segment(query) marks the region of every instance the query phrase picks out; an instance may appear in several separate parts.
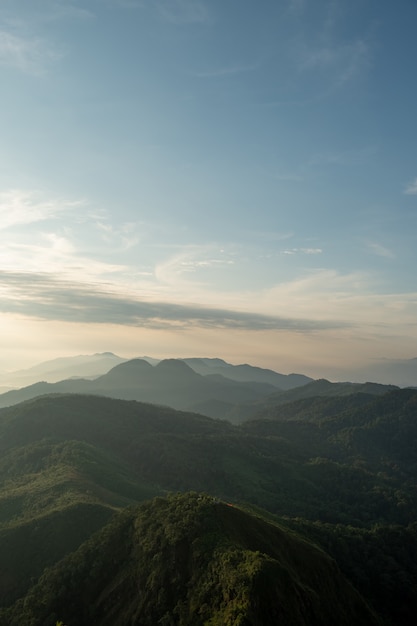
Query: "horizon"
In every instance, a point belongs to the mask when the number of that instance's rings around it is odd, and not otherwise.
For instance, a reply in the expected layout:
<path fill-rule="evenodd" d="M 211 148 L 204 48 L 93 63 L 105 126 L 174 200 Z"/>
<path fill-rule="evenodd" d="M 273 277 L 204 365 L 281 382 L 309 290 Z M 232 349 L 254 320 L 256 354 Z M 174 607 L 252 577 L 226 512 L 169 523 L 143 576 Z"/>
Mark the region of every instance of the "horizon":
<path fill-rule="evenodd" d="M 223 358 L 233 364 L 246 362 L 282 373 L 302 373 L 314 378 L 340 379 L 359 370 L 372 373 L 385 364 L 414 359 L 417 354 L 417 292 L 414 269 L 417 264 L 417 126 L 415 122 L 416 2 L 404 0 L 400 9 L 387 0 L 318 0 L 312 6 L 304 0 L 267 1 L 255 7 L 249 0 L 105 0 L 16 0 L 0 7 L 0 54 L 2 141 L 0 148 L 0 323 L 2 342 L 0 371 L 23 369 L 61 355 L 100 352 L 103 345 L 115 354 L 153 354 L 174 359 L 180 354 Z"/>
<path fill-rule="evenodd" d="M 318 376 L 310 375 L 307 371 L 295 370 L 286 370 L 282 368 L 262 366 L 255 362 L 245 361 L 230 361 L 220 356 L 186 356 L 182 355 L 158 356 L 147 355 L 137 353 L 129 356 L 125 356 L 108 351 L 91 354 L 83 354 L 61 355 L 45 361 L 36 362 L 26 368 L 4 371 L 0 371 L 0 385 L 1 393 L 8 389 L 14 388 L 18 389 L 42 380 L 48 380 L 49 376 L 45 372 L 36 374 L 36 370 L 46 365 L 53 366 L 57 361 L 66 368 L 77 366 L 77 362 L 91 362 L 96 357 L 114 357 L 123 361 L 139 359 L 147 360 L 153 366 L 161 361 L 173 359 L 186 361 L 187 359 L 218 360 L 234 367 L 243 365 L 272 371 L 285 376 L 294 375 L 303 375 L 315 380 L 327 380 L 333 383 L 356 383 L 360 384 L 369 383 L 402 387 L 417 387 L 417 358 L 402 360 L 387 360 L 375 364 L 374 368 L 370 370 L 368 367 L 355 370 L 340 370 L 340 376 L 334 370 L 329 376 L 324 372 Z M 31 370 L 35 371 L 33 381 L 19 382 L 19 375 L 25 375 L 30 376 Z M 59 366 L 55 371 L 52 366 L 48 374 L 59 373 Z M 73 373 L 70 377 L 77 375 L 81 378 L 85 376 Z M 117 367 L 117 363 L 109 368 Z"/>

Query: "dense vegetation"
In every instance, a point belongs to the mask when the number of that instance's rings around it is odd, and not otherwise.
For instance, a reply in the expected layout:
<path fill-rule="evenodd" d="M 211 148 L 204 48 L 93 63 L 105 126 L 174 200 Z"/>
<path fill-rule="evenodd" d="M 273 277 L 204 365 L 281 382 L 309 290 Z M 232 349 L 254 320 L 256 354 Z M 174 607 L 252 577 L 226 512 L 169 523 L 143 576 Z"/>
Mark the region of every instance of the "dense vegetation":
<path fill-rule="evenodd" d="M 300 544 L 311 550 L 311 540 L 335 560 L 344 576 L 367 602 L 384 626 L 412 626 L 417 610 L 417 419 L 417 391 L 361 388 L 344 386 L 322 395 L 259 407 L 258 417 L 239 426 L 224 421 L 145 404 L 84 395 L 46 396 L 0 410 L 0 600 L 3 624 L 47 625 L 61 619 L 69 625 L 152 624 L 216 624 L 325 623 L 323 608 L 317 608 L 305 588 L 314 589 L 302 572 L 305 565 L 283 564 L 283 554 L 277 556 L 276 540 L 262 544 L 261 534 L 268 533 L 259 517 L 268 518 L 293 560 Z M 171 566 L 181 541 L 161 547 L 167 536 L 188 537 L 184 568 L 179 572 Z M 191 496 L 151 500 L 168 492 L 188 491 L 209 492 L 210 496 Z M 336 591 L 323 588 L 320 597 L 335 612 L 331 599 Z M 295 615 L 299 595 L 306 592 L 305 611 Z M 194 551 L 199 539 L 208 547 L 199 561 Z M 338 616 L 334 623 L 361 623 L 351 616 Z M 281 606 L 280 613 L 266 615 L 269 606 Z M 234 508 L 214 503 L 213 498 L 235 504 Z M 284 526 L 307 539 L 300 543 Z M 251 515 L 244 515 L 240 509 L 251 504 Z M 210 583 L 203 577 L 208 570 L 214 578 Z M 132 528 L 141 527 L 140 542 Z M 229 582 L 233 577 L 243 596 Z M 256 580 L 272 581 L 258 588 Z M 135 503 L 148 501 L 139 511 Z M 283 602 L 282 589 L 291 601 Z M 71 604 L 77 613 L 66 613 Z M 283 567 L 291 576 L 281 577 Z"/>
<path fill-rule="evenodd" d="M 139 625 L 150 626 L 157 624 L 183 626 L 232 626 L 236 624 L 268 625 L 276 622 L 303 626 L 337 624 L 341 626 L 378 624 L 376 619 L 359 595 L 343 577 L 335 563 L 322 551 L 281 528 L 203 494 L 188 494 L 155 499 L 139 508 L 127 509 L 79 549 L 45 573 L 22 601 L 4 613 L 7 625 L 54 626 L 58 617 L 64 618 L 66 624 L 109 626 Z"/>

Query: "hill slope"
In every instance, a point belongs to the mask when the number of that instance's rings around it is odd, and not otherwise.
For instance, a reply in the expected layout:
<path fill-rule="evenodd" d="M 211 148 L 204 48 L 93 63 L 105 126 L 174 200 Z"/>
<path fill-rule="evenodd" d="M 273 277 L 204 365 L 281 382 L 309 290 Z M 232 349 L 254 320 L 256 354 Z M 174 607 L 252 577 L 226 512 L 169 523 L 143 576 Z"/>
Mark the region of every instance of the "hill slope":
<path fill-rule="evenodd" d="M 54 626 L 57 619 L 63 619 L 66 624 L 105 626 L 152 626 L 159 624 L 182 626 L 226 626 L 230 625 L 263 626 L 282 623 L 298 626 L 327 626 L 332 623 L 342 626 L 372 626 L 378 623 L 361 597 L 342 576 L 336 564 L 323 552 L 282 528 L 203 495 L 187 494 L 164 499 L 158 498 L 137 509 L 126 511 L 73 554 L 44 574 L 38 584 L 32 588 L 24 602 L 18 602 L 6 615 L 8 626 Z"/>
<path fill-rule="evenodd" d="M 319 542 L 337 561 L 347 578 L 385 619 L 384 626 L 414 626 L 417 609 L 417 533 L 413 523 L 417 517 L 417 460 L 415 444 L 417 437 L 417 391 L 404 388 L 379 397 L 365 394 L 316 398 L 309 409 L 306 399 L 270 410 L 267 419 L 252 421 L 239 427 L 220 420 L 151 405 L 92 396 L 62 395 L 41 397 L 0 411 L 0 553 L 2 557 L 0 577 L 0 604 L 7 606 L 26 595 L 33 580 L 37 580 L 44 570 L 78 548 L 83 541 L 107 522 L 115 511 L 166 491 L 208 490 L 213 496 L 235 503 L 248 502 L 279 515 Z"/>

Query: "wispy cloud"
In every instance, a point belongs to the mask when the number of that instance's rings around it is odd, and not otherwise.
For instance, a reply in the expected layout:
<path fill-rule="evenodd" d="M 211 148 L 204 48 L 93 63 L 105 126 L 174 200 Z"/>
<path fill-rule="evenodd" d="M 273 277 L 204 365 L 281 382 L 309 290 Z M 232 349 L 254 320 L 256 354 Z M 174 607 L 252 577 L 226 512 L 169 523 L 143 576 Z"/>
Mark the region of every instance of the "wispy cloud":
<path fill-rule="evenodd" d="M 415 178 L 406 188 L 404 191 L 404 194 L 409 195 L 417 195 L 417 178 Z"/>
<path fill-rule="evenodd" d="M 393 259 L 395 258 L 395 254 L 391 250 L 380 244 L 375 242 L 368 242 L 368 249 L 373 253 L 376 255 L 384 258 Z"/>
<path fill-rule="evenodd" d="M 140 239 L 137 229 L 137 224 L 134 222 L 128 222 L 118 225 L 117 227 L 110 223 L 102 220 L 96 221 L 96 228 L 101 234 L 102 240 L 107 244 L 114 245 L 117 241 L 116 245 L 125 251 L 131 249 L 139 243 Z"/>
<path fill-rule="evenodd" d="M 35 273 L 50 272 L 51 268 L 62 277 L 69 279 L 81 276 L 80 282 L 91 282 L 104 281 L 110 277 L 114 279 L 115 275 L 125 275 L 129 272 L 127 266 L 115 263 L 101 261 L 93 256 L 84 254 L 78 249 L 71 238 L 63 233 L 50 231 L 34 235 L 28 238 L 36 239 L 33 244 L 26 241 L 8 243 L 3 241 L 0 250 L 0 266 L 6 270 L 15 270 L 25 272 L 31 271 Z"/>
<path fill-rule="evenodd" d="M 129 274 L 124 258 L 122 263 L 118 262 L 121 254 L 134 247 L 138 241 L 136 223 L 121 223 L 115 226 L 109 221 L 105 211 L 92 208 L 86 200 L 72 200 L 50 196 L 46 193 L 22 190 L 10 190 L 0 192 L 0 268 L 40 272 L 54 270 L 64 277 L 82 276 L 84 280 L 106 280 L 109 276 Z M 143 267 L 139 266 L 137 271 L 142 271 Z"/>
<path fill-rule="evenodd" d="M 324 251 L 320 248 L 292 248 L 290 249 L 286 249 L 281 252 L 281 254 L 288 255 L 302 254 L 311 255 L 318 255 L 322 253 Z"/>
<path fill-rule="evenodd" d="M 405 327 L 413 328 L 412 333 L 415 334 L 417 307 L 416 292 L 388 292 L 383 288 L 379 291 L 382 283 L 376 275 L 362 272 L 355 272 L 344 274 L 328 269 L 317 269 L 291 281 L 280 283 L 257 294 L 256 302 L 264 314 L 284 310 L 288 316 L 305 317 L 312 319 L 332 319 L 340 322 L 347 321 L 354 327 L 368 328 L 370 333 L 390 333 L 405 332 Z"/>
<path fill-rule="evenodd" d="M 4 313 L 14 313 L 42 319 L 84 323 L 105 323 L 135 326 L 155 329 L 172 328 L 179 330 L 197 327 L 202 328 L 225 328 L 245 330 L 289 330 L 297 332 L 307 332 L 345 327 L 346 324 L 330 321 L 290 318 L 226 309 L 193 305 L 182 305 L 170 302 L 152 301 L 138 297 L 122 296 L 103 286 L 93 285 L 61 280 L 52 274 L 4 272 L 0 273 L 0 289 L 2 293 L 0 304 L 0 311 Z"/>
<path fill-rule="evenodd" d="M 25 73 L 35 75 L 43 74 L 49 65 L 53 62 L 58 59 L 60 55 L 57 50 L 53 48 L 42 39 L 25 37 L 5 30 L 0 30 L 0 66 L 13 68 Z"/>
<path fill-rule="evenodd" d="M 69 201 L 58 198 L 49 200 L 44 199 L 39 192 L 14 189 L 0 192 L 0 230 L 4 230 L 17 225 L 28 224 L 44 221 L 55 217 L 65 212 L 73 211 L 77 207 L 84 205 L 84 201 L 80 200 L 76 201 Z"/>
<path fill-rule="evenodd" d="M 203 269 L 215 269 L 220 270 L 235 263 L 234 258 L 230 253 L 226 253 L 217 246 L 212 245 L 198 246 L 190 245 L 182 248 L 180 252 L 157 264 L 155 268 L 155 275 L 160 284 L 174 286 L 177 290 L 181 285 L 186 286 L 187 290 L 192 288 L 191 281 L 196 289 L 199 279 L 197 272 Z M 190 282 L 190 275 L 194 275 L 193 276 Z"/>

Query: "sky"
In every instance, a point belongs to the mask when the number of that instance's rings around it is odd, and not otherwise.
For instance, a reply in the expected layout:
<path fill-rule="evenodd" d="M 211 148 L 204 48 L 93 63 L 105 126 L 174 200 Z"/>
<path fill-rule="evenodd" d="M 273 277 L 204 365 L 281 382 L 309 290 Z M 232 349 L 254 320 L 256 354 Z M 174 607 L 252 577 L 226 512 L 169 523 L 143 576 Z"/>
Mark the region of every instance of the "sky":
<path fill-rule="evenodd" d="M 377 363 L 417 357 L 417 80 L 417 2 L 406 0 L 200 0 L 0 0 L 0 372 L 27 367 L 50 358 L 109 351 L 124 357 L 211 357 L 330 379 L 354 379 L 357 368 L 370 371 Z"/>

